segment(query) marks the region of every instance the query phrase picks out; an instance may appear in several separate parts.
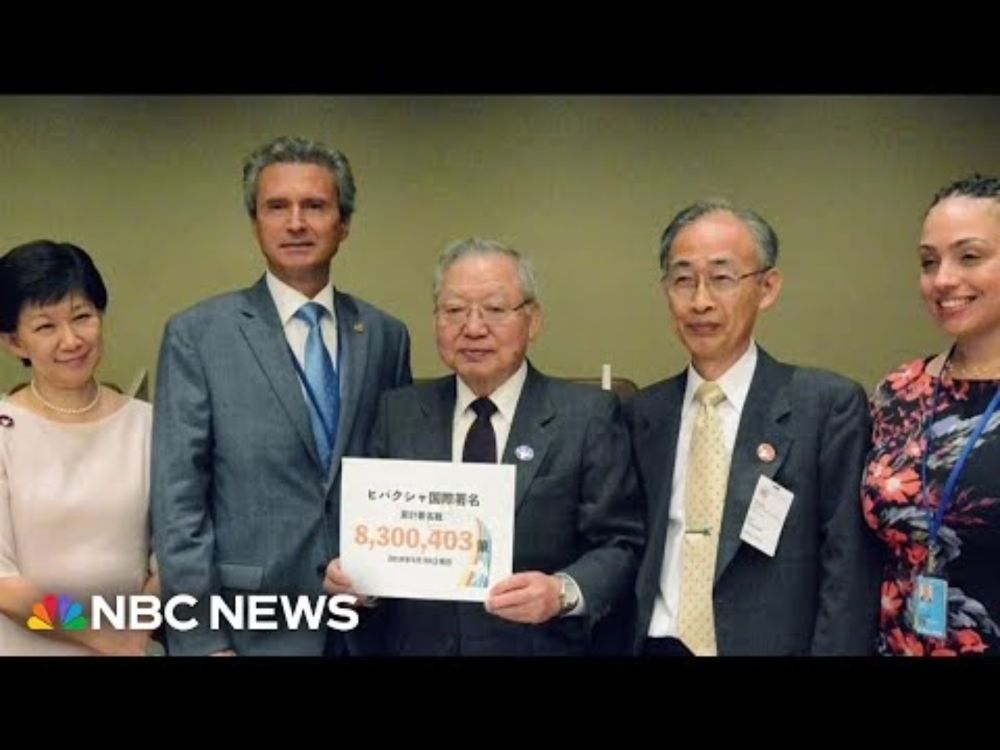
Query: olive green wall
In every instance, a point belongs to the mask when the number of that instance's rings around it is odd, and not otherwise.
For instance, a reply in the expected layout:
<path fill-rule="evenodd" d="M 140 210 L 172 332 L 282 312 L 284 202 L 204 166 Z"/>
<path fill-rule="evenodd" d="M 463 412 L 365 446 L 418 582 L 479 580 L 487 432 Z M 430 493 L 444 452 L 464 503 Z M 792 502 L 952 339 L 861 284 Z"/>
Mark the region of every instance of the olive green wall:
<path fill-rule="evenodd" d="M 686 358 L 673 337 L 659 291 L 656 258 L 658 236 L 674 212 L 699 197 L 725 196 L 761 212 L 779 232 L 786 283 L 782 298 L 757 328 L 760 343 L 783 359 L 837 369 L 871 387 L 889 367 L 943 345 L 918 301 L 916 244 L 921 215 L 937 187 L 973 170 L 1000 173 L 1000 97 L 712 96 L 686 97 L 517 96 L 123 97 L 0 97 L 0 251 L 40 236 L 72 241 L 92 252 L 112 294 L 102 378 L 128 384 L 138 367 L 155 368 L 159 339 L 167 316 L 209 295 L 250 284 L 264 268 L 241 207 L 240 176 L 243 155 L 274 135 L 297 134 L 321 139 L 346 151 L 355 169 L 359 200 L 351 235 L 334 264 L 335 282 L 400 316 L 412 329 L 414 374 L 422 377 L 442 372 L 433 345 L 429 283 L 435 257 L 449 240 L 474 235 L 506 241 L 535 259 L 547 321 L 532 358 L 544 370 L 557 375 L 597 375 L 604 361 L 644 386 L 681 368 Z M 26 377 L 21 365 L 6 355 L 0 362 L 0 391 Z"/>

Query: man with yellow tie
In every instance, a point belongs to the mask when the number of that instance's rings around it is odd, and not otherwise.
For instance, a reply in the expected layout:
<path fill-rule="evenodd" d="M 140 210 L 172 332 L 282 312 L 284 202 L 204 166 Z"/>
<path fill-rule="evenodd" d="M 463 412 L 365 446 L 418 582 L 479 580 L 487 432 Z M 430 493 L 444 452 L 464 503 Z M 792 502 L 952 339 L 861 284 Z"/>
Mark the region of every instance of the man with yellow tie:
<path fill-rule="evenodd" d="M 859 384 L 831 372 L 779 363 L 756 345 L 752 336 L 758 313 L 774 305 L 782 286 L 776 234 L 761 216 L 723 201 L 701 201 L 682 210 L 663 231 L 659 255 L 663 287 L 676 330 L 692 361 L 683 373 L 642 390 L 626 408 L 636 467 L 646 497 L 648 539 L 637 581 L 636 653 L 648 655 L 781 655 L 873 653 L 878 604 L 878 554 L 864 525 L 858 493 L 870 427 L 865 393 Z"/>

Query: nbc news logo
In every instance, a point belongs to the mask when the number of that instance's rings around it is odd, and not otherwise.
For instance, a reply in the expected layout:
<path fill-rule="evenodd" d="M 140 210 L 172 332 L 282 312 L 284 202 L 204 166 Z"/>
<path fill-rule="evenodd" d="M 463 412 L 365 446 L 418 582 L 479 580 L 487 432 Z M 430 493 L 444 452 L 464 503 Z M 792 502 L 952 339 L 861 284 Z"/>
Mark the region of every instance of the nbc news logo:
<path fill-rule="evenodd" d="M 66 595 L 57 596 L 50 594 L 44 597 L 41 602 L 35 603 L 32 610 L 33 614 L 27 620 L 27 627 L 32 630 L 85 630 L 88 626 L 88 620 L 83 615 L 83 607 Z"/>

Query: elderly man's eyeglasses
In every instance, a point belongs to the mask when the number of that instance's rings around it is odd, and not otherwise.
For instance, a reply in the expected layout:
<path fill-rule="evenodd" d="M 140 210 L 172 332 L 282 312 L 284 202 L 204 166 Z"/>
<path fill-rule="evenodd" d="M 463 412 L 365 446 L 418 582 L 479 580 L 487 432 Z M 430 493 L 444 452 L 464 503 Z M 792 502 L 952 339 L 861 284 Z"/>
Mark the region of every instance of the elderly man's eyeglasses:
<path fill-rule="evenodd" d="M 690 268 L 674 268 L 664 274 L 663 279 L 669 292 L 679 295 L 688 295 L 693 296 L 698 288 L 699 280 L 703 280 L 708 290 L 714 294 L 726 294 L 734 291 L 742 280 L 765 273 L 771 270 L 773 266 L 767 266 L 755 271 L 739 274 L 732 270 L 726 269 L 717 269 L 706 275 L 695 274 Z"/>
<path fill-rule="evenodd" d="M 435 313 L 439 320 L 451 326 L 461 326 L 467 324 L 471 318 L 473 311 L 478 311 L 481 321 L 488 326 L 505 324 L 510 320 L 515 312 L 534 302 L 532 299 L 525 299 L 518 305 L 511 307 L 491 304 L 483 305 L 468 305 L 461 303 L 446 303 L 437 307 Z"/>

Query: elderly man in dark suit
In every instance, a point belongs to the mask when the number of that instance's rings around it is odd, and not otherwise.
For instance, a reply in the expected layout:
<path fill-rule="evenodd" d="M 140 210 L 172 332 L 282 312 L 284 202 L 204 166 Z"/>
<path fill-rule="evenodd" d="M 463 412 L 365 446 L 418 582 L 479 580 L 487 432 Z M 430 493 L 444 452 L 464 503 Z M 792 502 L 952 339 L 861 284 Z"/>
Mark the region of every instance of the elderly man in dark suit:
<path fill-rule="evenodd" d="M 515 251 L 495 242 L 472 239 L 453 244 L 440 258 L 434 285 L 436 333 L 440 358 L 455 374 L 430 383 L 387 393 L 381 401 L 369 449 L 372 456 L 421 460 L 502 462 L 516 465 L 515 523 L 512 576 L 496 584 L 483 604 L 409 600 L 382 600 L 376 608 L 385 628 L 387 653 L 405 655 L 568 655 L 588 652 L 594 627 L 615 607 L 628 603 L 641 547 L 642 529 L 627 436 L 616 397 L 593 387 L 568 383 L 541 374 L 526 359 L 527 348 L 542 326 L 532 266 Z M 339 570 L 326 581 L 329 592 L 350 591 L 350 581 Z"/>
<path fill-rule="evenodd" d="M 635 651 L 649 655 L 750 655 L 867 654 L 873 651 L 878 601 L 878 556 L 864 525 L 859 498 L 860 479 L 870 432 L 865 392 L 858 384 L 830 372 L 778 363 L 754 343 L 753 332 L 758 313 L 774 305 L 783 281 L 777 267 L 778 240 L 773 230 L 758 214 L 715 201 L 693 204 L 674 217 L 662 236 L 660 254 L 663 287 L 679 338 L 691 356 L 684 372 L 642 390 L 627 408 L 636 468 L 646 501 L 648 539 L 637 582 L 637 626 Z"/>
<path fill-rule="evenodd" d="M 363 455 L 380 393 L 411 382 L 408 332 L 402 323 L 359 299 L 332 287 L 329 265 L 349 231 L 356 193 L 349 163 L 341 152 L 311 140 L 283 137 L 264 145 L 249 157 L 244 166 L 244 200 L 258 242 L 266 260 L 267 272 L 253 287 L 206 301 L 170 319 L 162 342 L 154 412 L 152 476 L 153 533 L 165 598 L 182 593 L 197 597 L 199 627 L 189 631 L 167 630 L 171 654 L 250 654 L 316 655 L 346 653 L 352 645 L 341 633 L 325 628 L 209 629 L 208 597 L 259 594 L 320 597 L 327 566 L 338 556 L 340 457 Z"/>

